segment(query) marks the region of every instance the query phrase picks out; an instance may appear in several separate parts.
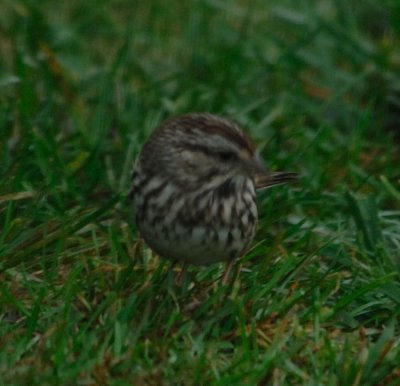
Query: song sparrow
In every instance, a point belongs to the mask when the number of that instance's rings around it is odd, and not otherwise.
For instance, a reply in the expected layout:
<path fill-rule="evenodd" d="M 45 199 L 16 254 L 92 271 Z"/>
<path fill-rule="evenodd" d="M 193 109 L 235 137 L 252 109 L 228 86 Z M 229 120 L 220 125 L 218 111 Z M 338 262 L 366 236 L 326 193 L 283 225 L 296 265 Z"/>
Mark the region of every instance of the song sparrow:
<path fill-rule="evenodd" d="M 276 172 L 267 171 L 257 153 L 254 145 L 251 141 L 234 122 L 211 114 L 202 113 L 185 115 L 167 120 L 156 129 L 145 144 L 135 164 L 132 176 L 132 192 L 139 231 L 152 250 L 163 257 L 179 262 L 202 265 L 220 261 L 228 262 L 226 277 L 235 258 L 244 254 L 254 236 L 257 222 L 256 190 L 284 183 L 296 179 L 296 173 Z"/>

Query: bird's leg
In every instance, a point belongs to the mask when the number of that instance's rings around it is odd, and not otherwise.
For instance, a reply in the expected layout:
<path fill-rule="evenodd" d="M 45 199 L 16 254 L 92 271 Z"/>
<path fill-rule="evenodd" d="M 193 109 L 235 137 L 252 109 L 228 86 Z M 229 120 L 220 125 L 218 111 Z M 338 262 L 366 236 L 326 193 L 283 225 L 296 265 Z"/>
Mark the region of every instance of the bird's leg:
<path fill-rule="evenodd" d="M 186 277 L 188 267 L 187 263 L 183 263 L 183 265 L 181 271 L 177 274 L 175 282 L 176 285 L 181 286 L 183 283 L 185 275 Z"/>
<path fill-rule="evenodd" d="M 235 259 L 233 258 L 229 260 L 227 264 L 223 274 L 222 277 L 222 284 L 224 285 L 228 284 L 228 280 L 233 267 L 235 263 Z"/>

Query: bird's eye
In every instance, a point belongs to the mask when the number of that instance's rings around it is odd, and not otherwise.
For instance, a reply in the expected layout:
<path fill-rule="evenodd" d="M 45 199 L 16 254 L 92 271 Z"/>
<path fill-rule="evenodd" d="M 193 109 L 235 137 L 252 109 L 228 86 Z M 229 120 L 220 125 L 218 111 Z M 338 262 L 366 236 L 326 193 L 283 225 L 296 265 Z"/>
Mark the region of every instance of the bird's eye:
<path fill-rule="evenodd" d="M 218 153 L 218 155 L 221 160 L 226 162 L 232 160 L 236 158 L 236 156 L 233 152 L 227 151 L 222 151 Z"/>

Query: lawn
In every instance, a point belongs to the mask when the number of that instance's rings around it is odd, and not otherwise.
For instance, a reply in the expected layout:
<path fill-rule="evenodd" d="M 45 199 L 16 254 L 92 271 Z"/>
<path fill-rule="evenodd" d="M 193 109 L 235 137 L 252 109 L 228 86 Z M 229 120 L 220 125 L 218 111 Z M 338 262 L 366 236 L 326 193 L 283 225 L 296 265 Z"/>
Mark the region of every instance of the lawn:
<path fill-rule="evenodd" d="M 143 3 L 125 0 L 52 1 L 2 0 L 0 10 L 0 385 L 287 385 L 400 386 L 400 6 L 399 1 L 285 0 L 279 2 L 232 0 L 150 0 Z M 127 198 L 132 164 L 146 138 L 164 118 L 192 111 L 207 111 L 236 120 L 253 139 L 270 169 L 299 172 L 299 182 L 259 193 L 259 228 L 251 251 L 241 259 L 227 287 L 218 280 L 225 266 L 191 267 L 184 283 L 178 287 L 173 280 L 180 269 L 150 252 L 137 235 L 133 209 Z"/>

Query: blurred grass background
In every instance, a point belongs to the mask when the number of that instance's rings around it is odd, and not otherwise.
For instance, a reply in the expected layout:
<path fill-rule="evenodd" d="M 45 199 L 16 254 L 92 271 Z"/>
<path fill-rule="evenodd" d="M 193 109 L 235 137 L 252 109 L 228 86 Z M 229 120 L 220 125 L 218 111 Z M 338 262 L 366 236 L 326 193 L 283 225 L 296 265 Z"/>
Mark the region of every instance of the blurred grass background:
<path fill-rule="evenodd" d="M 400 5 L 398 1 L 286 0 L 280 2 L 211 0 L 180 2 L 173 0 L 138 2 L 122 0 L 67 1 L 2 0 L 0 10 L 0 385 L 351 385 L 400 385 L 400 167 Z M 227 289 L 217 283 L 223 267 L 192 268 L 189 283 L 181 288 L 174 287 L 168 262 L 161 260 L 138 242 L 131 208 L 123 196 L 128 192 L 130 167 L 146 137 L 163 118 L 190 111 L 210 111 L 237 120 L 257 143 L 270 169 L 294 170 L 302 174 L 298 185 L 273 189 L 259 195 L 260 223 L 255 247 L 240 263 L 240 273 Z"/>

